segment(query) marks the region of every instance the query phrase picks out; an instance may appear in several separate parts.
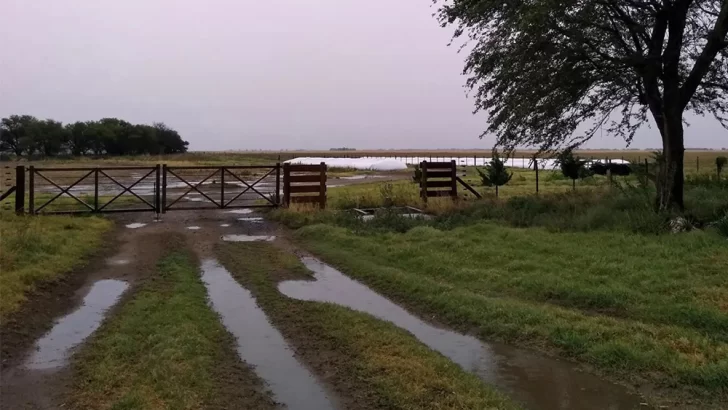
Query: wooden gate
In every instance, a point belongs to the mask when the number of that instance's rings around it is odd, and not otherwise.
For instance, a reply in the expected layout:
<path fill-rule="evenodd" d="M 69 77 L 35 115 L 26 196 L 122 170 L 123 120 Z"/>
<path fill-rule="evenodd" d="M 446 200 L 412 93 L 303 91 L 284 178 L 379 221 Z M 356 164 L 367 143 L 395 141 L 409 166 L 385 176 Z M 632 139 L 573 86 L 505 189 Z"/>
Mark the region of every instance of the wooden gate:
<path fill-rule="evenodd" d="M 28 173 L 28 213 L 33 214 L 61 214 L 127 212 L 156 212 L 159 208 L 160 166 L 134 167 L 59 168 L 37 168 L 30 165 Z"/>
<path fill-rule="evenodd" d="M 171 167 L 164 165 L 162 171 L 162 213 L 172 210 L 228 209 L 235 208 L 269 208 L 278 206 L 280 202 L 280 164 L 264 166 L 201 166 Z"/>

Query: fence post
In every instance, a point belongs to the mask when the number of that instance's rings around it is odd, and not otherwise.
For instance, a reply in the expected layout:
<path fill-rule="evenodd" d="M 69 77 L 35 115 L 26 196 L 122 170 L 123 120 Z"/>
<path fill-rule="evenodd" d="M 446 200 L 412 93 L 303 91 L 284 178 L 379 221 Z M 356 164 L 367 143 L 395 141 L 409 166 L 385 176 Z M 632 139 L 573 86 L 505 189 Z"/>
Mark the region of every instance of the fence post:
<path fill-rule="evenodd" d="M 280 206 L 280 178 L 281 174 L 280 172 L 281 168 L 281 165 L 279 161 L 276 165 L 276 177 L 275 194 L 275 198 L 276 206 Z"/>
<path fill-rule="evenodd" d="M 421 164 L 421 168 L 422 174 L 421 172 L 420 187 L 420 195 L 422 199 L 426 204 L 427 200 L 427 161 L 423 161 Z"/>
<path fill-rule="evenodd" d="M 221 197 L 220 204 L 220 208 L 224 208 L 225 206 L 225 169 L 226 169 L 223 165 L 220 169 L 221 176 L 220 177 L 220 181 L 221 185 L 220 192 Z"/>
<path fill-rule="evenodd" d="M 536 193 L 538 196 L 539 190 L 539 173 L 538 160 L 535 156 L 534 159 L 534 167 L 536 179 Z"/>
<path fill-rule="evenodd" d="M 97 167 L 94 172 L 94 212 L 98 212 L 99 210 L 99 168 Z"/>
<path fill-rule="evenodd" d="M 699 156 L 696 156 L 696 172 L 700 173 L 699 172 Z"/>
<path fill-rule="evenodd" d="M 35 214 L 34 195 L 34 181 L 35 167 L 30 165 L 29 170 L 29 196 L 28 205 L 29 213 L 33 215 Z"/>
<path fill-rule="evenodd" d="M 25 198 L 25 166 L 16 166 L 15 188 L 15 212 L 18 214 L 23 214 L 25 206 L 24 202 Z"/>
<path fill-rule="evenodd" d="M 455 160 L 452 160 L 451 163 L 451 195 L 453 199 L 457 199 L 457 165 Z"/>
<path fill-rule="evenodd" d="M 166 164 L 162 164 L 162 175 L 161 198 L 161 213 L 166 213 L 166 199 L 167 177 L 167 166 Z"/>
<path fill-rule="evenodd" d="M 285 206 L 289 206 L 290 204 L 290 164 L 288 163 L 284 163 L 283 167 L 284 181 L 283 179 L 284 185 L 284 202 Z"/>
<path fill-rule="evenodd" d="M 326 188 L 327 178 L 327 167 L 325 162 L 321 162 L 320 179 L 320 209 L 322 210 L 326 208 L 326 192 L 327 186 Z"/>
<path fill-rule="evenodd" d="M 158 214 L 160 213 L 160 187 L 161 169 L 161 165 L 157 163 L 156 167 L 155 184 L 155 213 Z"/>

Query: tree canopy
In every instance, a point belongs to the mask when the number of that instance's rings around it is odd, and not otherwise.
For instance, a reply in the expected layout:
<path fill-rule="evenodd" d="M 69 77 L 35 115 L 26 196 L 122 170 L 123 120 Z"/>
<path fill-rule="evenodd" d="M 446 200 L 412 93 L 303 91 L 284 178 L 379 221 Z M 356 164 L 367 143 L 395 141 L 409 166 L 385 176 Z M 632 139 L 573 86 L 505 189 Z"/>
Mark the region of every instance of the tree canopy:
<path fill-rule="evenodd" d="M 98 121 L 77 122 L 64 125 L 60 122 L 51 119 L 41 120 L 29 115 L 12 115 L 0 121 L 0 151 L 13 153 L 18 156 L 29 155 L 41 155 L 45 156 L 70 155 L 78 156 L 91 154 L 96 155 L 114 155 L 167 154 L 187 152 L 188 142 L 183 140 L 177 132 L 163 123 L 156 123 L 152 125 L 134 124 L 115 118 L 104 118 Z"/>
<path fill-rule="evenodd" d="M 665 165 L 660 171 L 658 187 L 659 209 L 682 207 L 684 141 L 683 124 L 685 111 L 712 115 L 728 128 L 728 0 L 434 0 L 441 3 L 439 18 L 443 26 L 455 25 L 455 38 L 466 37 L 472 46 L 463 71 L 468 77 L 467 84 L 474 92 L 476 111 L 485 110 L 489 115 L 489 124 L 484 134 L 495 134 L 499 146 L 510 149 L 520 146 L 536 146 L 544 150 L 576 147 L 594 136 L 600 129 L 631 142 L 637 130 L 651 118 L 662 136 Z"/>

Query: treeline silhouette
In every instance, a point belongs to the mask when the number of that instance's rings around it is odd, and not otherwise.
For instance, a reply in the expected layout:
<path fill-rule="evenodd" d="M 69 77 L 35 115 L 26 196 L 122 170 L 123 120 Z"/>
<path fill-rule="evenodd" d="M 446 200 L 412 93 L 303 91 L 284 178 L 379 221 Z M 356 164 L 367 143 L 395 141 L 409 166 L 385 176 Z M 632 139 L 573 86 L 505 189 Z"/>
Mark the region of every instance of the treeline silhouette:
<path fill-rule="evenodd" d="M 31 115 L 12 115 L 1 120 L 0 129 L 0 152 L 14 154 L 19 157 L 39 155 L 50 157 L 64 155 L 80 156 L 85 155 L 111 155 L 115 156 L 149 154 L 170 154 L 187 152 L 189 142 L 182 140 L 178 132 L 162 123 L 147 124 L 134 124 L 115 118 L 104 118 L 97 121 L 76 122 L 66 124 L 50 119 L 41 120 Z"/>

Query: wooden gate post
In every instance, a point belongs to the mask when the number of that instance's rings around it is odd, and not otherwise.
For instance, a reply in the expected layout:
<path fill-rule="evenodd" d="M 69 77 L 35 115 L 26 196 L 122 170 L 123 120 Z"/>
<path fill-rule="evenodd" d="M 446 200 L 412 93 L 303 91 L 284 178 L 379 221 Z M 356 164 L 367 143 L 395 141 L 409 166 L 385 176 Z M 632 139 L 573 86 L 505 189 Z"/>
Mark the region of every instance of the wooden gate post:
<path fill-rule="evenodd" d="M 31 165 L 29 168 L 29 192 L 28 209 L 30 214 L 35 214 L 34 193 L 35 188 L 34 183 L 35 167 Z"/>
<path fill-rule="evenodd" d="M 320 173 L 320 209 L 322 210 L 326 208 L 327 178 L 327 167 L 324 161 L 320 163 L 321 168 Z"/>
<path fill-rule="evenodd" d="M 167 203 L 166 199 L 167 179 L 167 166 L 166 164 L 162 164 L 162 174 L 161 197 L 161 213 L 166 213 Z"/>
<path fill-rule="evenodd" d="M 15 189 L 15 212 L 18 214 L 23 214 L 25 207 L 25 166 L 16 166 Z"/>
<path fill-rule="evenodd" d="M 161 199 L 160 201 L 161 188 L 160 184 L 161 174 L 161 165 L 157 163 L 156 167 L 155 184 L 155 212 L 157 215 L 161 213 L 160 205 Z"/>
<path fill-rule="evenodd" d="M 427 194 L 427 161 L 423 161 L 420 165 L 421 165 L 420 191 L 420 193 L 422 200 L 426 203 L 428 199 Z"/>
<path fill-rule="evenodd" d="M 453 199 L 457 199 L 458 195 L 457 194 L 457 165 L 455 160 L 451 160 L 451 196 Z"/>
<path fill-rule="evenodd" d="M 285 162 L 283 166 L 284 180 L 284 205 L 288 207 L 290 204 L 291 195 L 290 190 L 290 164 Z"/>
<path fill-rule="evenodd" d="M 281 165 L 279 161 L 276 165 L 276 177 L 275 194 L 275 198 L 276 206 L 280 206 L 281 205 L 280 198 L 280 191 Z M 280 156 L 279 154 L 278 159 L 280 162 Z"/>

